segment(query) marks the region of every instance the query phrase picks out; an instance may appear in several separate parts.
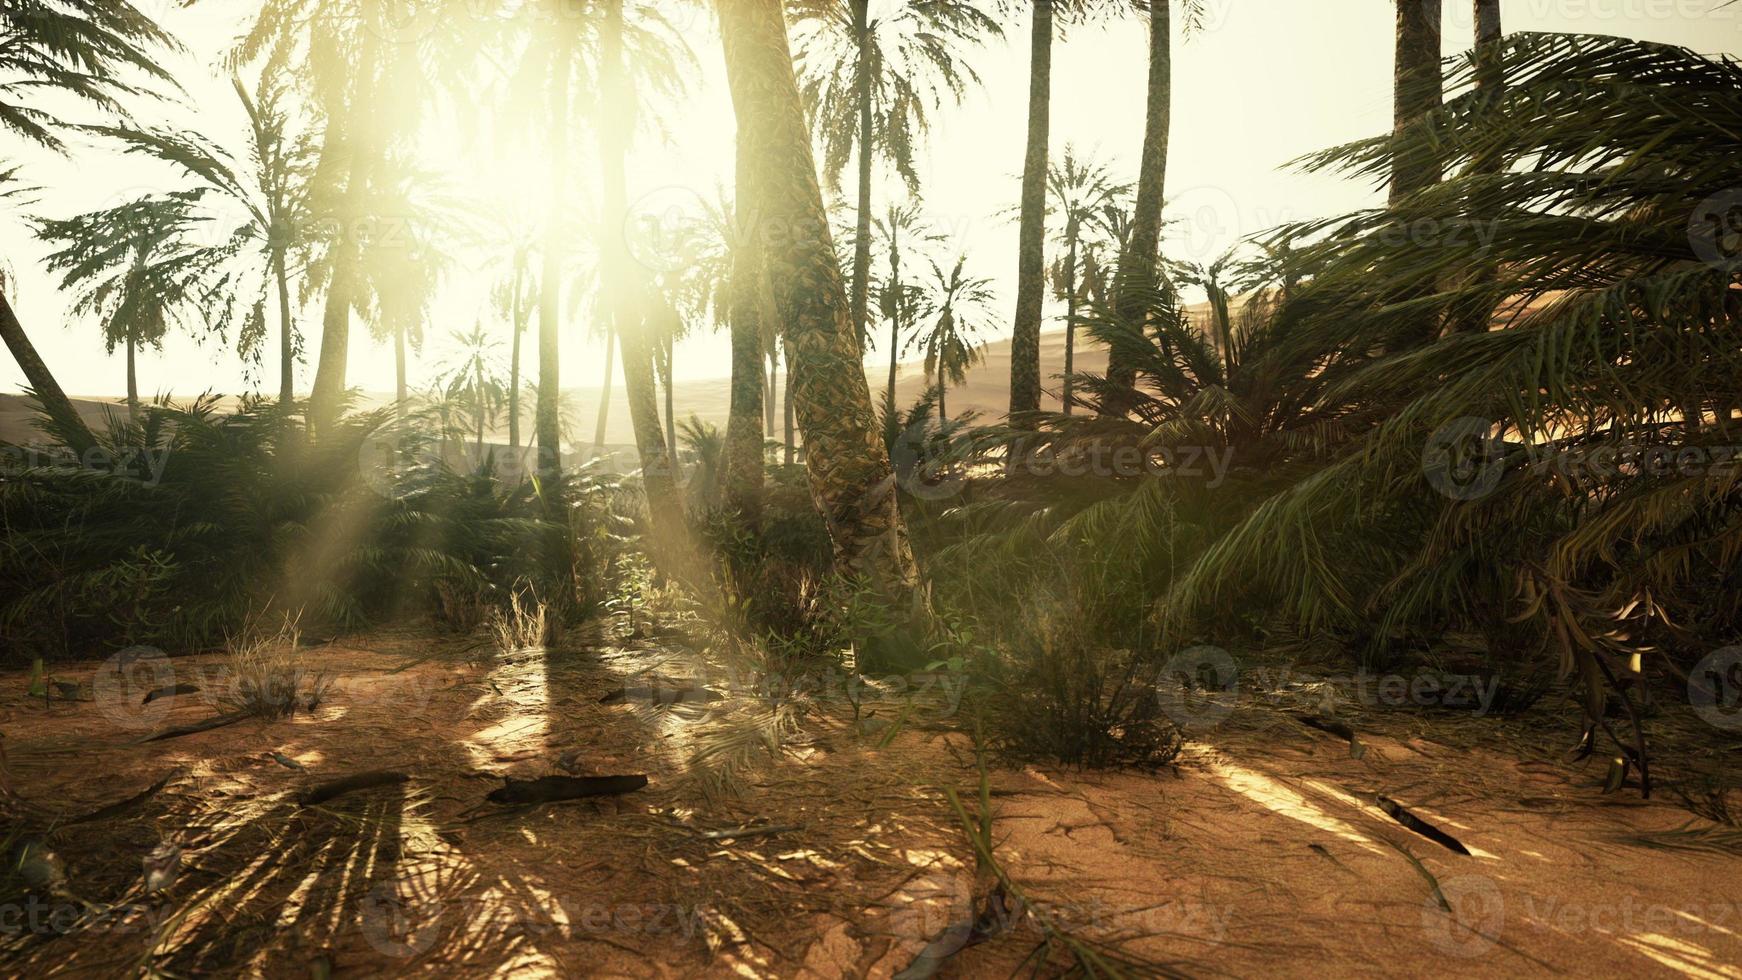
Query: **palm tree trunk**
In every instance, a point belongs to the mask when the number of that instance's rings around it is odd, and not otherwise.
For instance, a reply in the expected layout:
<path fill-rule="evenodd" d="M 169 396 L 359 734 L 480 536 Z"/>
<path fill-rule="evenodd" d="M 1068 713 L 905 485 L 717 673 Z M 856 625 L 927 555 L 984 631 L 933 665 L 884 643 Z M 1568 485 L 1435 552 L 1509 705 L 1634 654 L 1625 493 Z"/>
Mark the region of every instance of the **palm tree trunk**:
<path fill-rule="evenodd" d="M 1400 133 L 1440 107 L 1443 99 L 1443 81 L 1441 69 L 1441 0 L 1397 0 L 1396 51 L 1394 69 L 1394 131 Z M 1389 203 L 1396 205 L 1412 193 L 1438 183 L 1441 177 L 1441 162 L 1426 149 L 1394 160 Z"/>
<path fill-rule="evenodd" d="M 1159 252 L 1162 211 L 1164 206 L 1171 125 L 1171 0 L 1157 0 L 1150 7 L 1150 41 L 1146 117 L 1137 193 L 1126 250 L 1119 260 L 1116 295 L 1121 319 L 1130 324 L 1143 317 L 1143 293 L 1154 285 Z M 1128 387 L 1135 381 L 1135 370 L 1117 346 L 1109 354 L 1108 379 L 1116 385 Z M 1108 407 L 1117 411 L 1123 407 L 1123 399 L 1115 396 Z"/>
<path fill-rule="evenodd" d="M 25 333 L 3 289 L 0 289 L 0 336 L 23 372 L 30 390 L 69 447 L 82 456 L 97 445 L 94 435 L 69 400 Z M 8 285 L 0 280 L 0 286 Z"/>
<path fill-rule="evenodd" d="M 1474 0 L 1475 44 L 1478 63 L 1476 89 L 1485 101 L 1498 101 L 1505 89 L 1504 68 L 1499 47 L 1503 34 L 1498 0 Z M 1492 286 L 1497 275 L 1495 265 L 1484 256 L 1476 265 L 1470 284 L 1471 292 L 1465 308 L 1454 320 L 1453 329 L 1466 333 L 1486 332 L 1492 325 L 1493 305 L 1486 296 L 1486 289 Z M 1479 174 L 1491 174 L 1497 169 L 1491 161 L 1479 159 L 1471 162 L 1471 172 Z"/>
<path fill-rule="evenodd" d="M 396 407 L 399 419 L 403 421 L 407 418 L 409 407 L 409 394 L 407 378 L 407 327 L 401 323 L 396 326 L 394 334 L 396 381 Z"/>
<path fill-rule="evenodd" d="M 358 69 L 361 73 L 357 88 L 355 106 L 342 121 L 329 119 L 325 136 L 329 148 L 336 135 L 335 127 L 343 127 L 342 137 L 347 154 L 347 180 L 340 218 L 339 238 L 333 256 L 323 319 L 321 346 L 309 403 L 309 423 L 312 430 L 334 419 L 346 388 L 348 361 L 348 345 L 360 255 L 360 224 L 367 205 L 373 150 L 363 144 L 365 139 L 374 140 L 373 83 L 380 35 L 377 30 L 365 29 Z"/>
<path fill-rule="evenodd" d="M 825 516 L 839 570 L 894 600 L 913 596 L 918 574 L 898 506 L 894 476 L 873 410 L 849 303 L 834 252 L 780 0 L 736 0 L 720 6 L 721 30 L 730 87 L 742 138 L 752 142 L 746 157 L 756 163 L 749 175 L 760 222 L 803 232 L 788 235 L 765 255 L 775 317 L 783 327 L 797 419 L 804 436 L 812 495 Z"/>
<path fill-rule="evenodd" d="M 763 402 L 764 422 L 764 430 L 770 437 L 776 431 L 776 412 L 779 399 L 779 391 L 776 384 L 779 356 L 778 349 L 771 346 L 767 353 L 767 371 Z"/>
<path fill-rule="evenodd" d="M 1031 64 L 1028 127 L 1020 211 L 1018 286 L 1011 352 L 1012 358 L 1009 409 L 1012 424 L 1023 427 L 1033 424 L 1028 416 L 1040 409 L 1039 337 L 1044 303 L 1045 260 L 1044 255 L 1046 185 L 1050 132 L 1050 87 L 1053 32 L 1053 0 L 1035 0 L 1031 40 Z"/>
<path fill-rule="evenodd" d="M 1394 70 L 1394 133 L 1400 135 L 1442 105 L 1443 85 L 1441 66 L 1441 0 L 1397 0 L 1396 50 Z M 1399 151 L 1393 160 L 1389 201 L 1395 208 L 1412 195 L 1441 181 L 1441 162 L 1425 141 L 1418 140 L 1408 152 Z M 1431 313 L 1412 319 L 1394 345 L 1401 350 L 1433 343 L 1439 337 L 1440 323 L 1438 316 Z M 1439 284 L 1430 281 L 1417 284 L 1395 298 L 1397 303 L 1432 294 Z"/>
<path fill-rule="evenodd" d="M 484 377 L 481 363 L 476 363 L 474 369 L 474 378 L 477 416 L 476 421 L 476 464 L 479 471 L 483 471 L 485 460 L 484 451 L 486 416 L 486 397 Z"/>
<path fill-rule="evenodd" d="M 662 352 L 665 408 L 663 421 L 665 426 L 665 443 L 676 467 L 678 457 L 678 445 L 676 433 L 674 395 L 674 378 L 673 374 L 675 338 L 667 337 L 664 343 L 664 348 Z M 682 474 L 674 471 L 674 479 Z"/>
<path fill-rule="evenodd" d="M 130 417 L 136 417 L 139 410 L 139 401 L 136 368 L 136 339 L 132 331 L 129 331 L 126 341 L 126 370 L 127 404 Z"/>
<path fill-rule="evenodd" d="M 294 330 L 285 254 L 282 249 L 274 250 L 272 261 L 273 273 L 276 281 L 280 318 L 280 385 L 279 404 L 287 412 L 294 401 Z"/>
<path fill-rule="evenodd" d="M 872 97 L 869 25 L 869 0 L 853 0 L 857 57 L 854 93 L 858 109 L 858 172 L 856 230 L 853 275 L 851 284 L 853 328 L 862 352 L 867 341 L 869 276 L 871 259 L 871 213 L 874 127 Z"/>
<path fill-rule="evenodd" d="M 572 70 L 573 39 L 565 36 L 555 57 L 558 62 L 551 81 L 551 199 L 545 234 L 540 278 L 538 391 L 535 409 L 535 433 L 537 444 L 537 472 L 544 485 L 554 487 L 561 479 L 560 370 L 560 298 L 562 223 L 566 214 L 565 203 L 569 89 Z"/>
<path fill-rule="evenodd" d="M 1072 394 L 1073 385 L 1072 376 L 1074 369 L 1074 337 L 1077 320 L 1078 299 L 1077 291 L 1078 248 L 1076 219 L 1072 217 L 1072 229 L 1069 237 L 1066 276 L 1067 310 L 1063 373 L 1061 384 L 1062 413 L 1069 415 L 1073 413 Z"/>
<path fill-rule="evenodd" d="M 512 327 L 513 331 L 508 398 L 510 452 L 517 452 L 520 445 L 520 386 L 522 351 L 522 335 L 525 325 L 525 313 L 523 299 L 525 271 L 525 259 L 523 253 L 517 252 L 515 259 L 515 271 L 512 289 Z"/>
<path fill-rule="evenodd" d="M 946 394 L 948 383 L 948 377 L 940 374 L 938 385 L 938 415 L 940 423 L 948 421 Z"/>
<path fill-rule="evenodd" d="M 769 375 L 762 373 L 767 288 L 760 241 L 751 233 L 759 210 L 755 205 L 749 173 L 754 164 L 747 158 L 751 141 L 740 139 L 737 144 L 736 185 L 733 202 L 736 214 L 728 312 L 732 354 L 730 405 L 725 447 L 725 468 L 723 494 L 725 506 L 751 529 L 760 525 L 762 491 L 764 483 L 764 418 L 772 430 L 773 384 L 773 357 L 768 358 Z"/>
<path fill-rule="evenodd" d="M 601 399 L 597 415 L 594 447 L 596 452 L 602 452 L 605 444 L 610 405 L 614 381 L 616 340 L 614 329 L 608 328 L 606 337 L 604 375 L 601 386 Z"/>
<path fill-rule="evenodd" d="M 678 495 L 672 458 L 659 419 L 654 373 L 654 346 L 647 334 L 649 325 L 641 298 L 629 285 L 634 272 L 621 235 L 611 235 L 602 254 L 607 298 L 620 344 L 626 391 L 642 469 L 643 483 L 655 532 L 674 544 L 683 524 L 682 498 Z M 600 130 L 603 208 L 607 227 L 625 228 L 628 209 L 626 159 L 632 124 L 632 95 L 628 89 L 623 51 L 623 0 L 604 0 L 605 17 L 599 53 L 603 115 Z"/>

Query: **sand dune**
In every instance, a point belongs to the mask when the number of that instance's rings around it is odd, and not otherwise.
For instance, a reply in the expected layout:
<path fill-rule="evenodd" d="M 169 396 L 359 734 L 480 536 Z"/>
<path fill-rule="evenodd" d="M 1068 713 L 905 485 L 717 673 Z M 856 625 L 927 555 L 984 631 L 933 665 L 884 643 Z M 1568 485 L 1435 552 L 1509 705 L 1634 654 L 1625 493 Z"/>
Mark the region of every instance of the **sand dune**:
<path fill-rule="evenodd" d="M 966 383 L 950 388 L 946 402 L 953 417 L 973 410 L 984 422 L 1003 416 L 1009 404 L 1010 340 L 1004 339 L 989 343 L 982 361 L 969 370 Z M 722 428 L 728 418 L 730 390 L 729 378 L 681 382 L 675 394 L 676 414 L 680 420 L 695 415 Z M 0 442 L 27 442 L 39 439 L 31 423 L 36 414 L 22 394 L 0 394 Z M 1041 334 L 1042 381 L 1046 391 L 1042 408 L 1058 408 L 1057 392 L 1064 359 L 1063 329 Z M 634 444 L 626 399 L 619 383 L 612 392 L 606 436 L 607 445 L 626 446 Z M 582 423 L 579 427 L 583 441 L 591 442 L 602 389 L 594 386 L 568 390 Z M 107 396 L 73 396 L 74 405 L 93 427 L 102 429 L 105 411 L 123 411 L 124 399 Z M 919 362 L 901 363 L 897 381 L 897 400 L 903 407 L 918 399 L 926 383 Z M 1079 336 L 1076 370 L 1098 372 L 1105 369 L 1106 352 Z M 874 360 L 867 365 L 867 378 L 875 396 L 887 382 L 887 361 L 879 365 Z M 364 392 L 361 397 L 364 406 L 386 405 L 393 396 L 385 392 Z M 506 426 L 492 437 L 506 441 Z M 524 431 L 529 432 L 531 411 L 528 405 Z"/>

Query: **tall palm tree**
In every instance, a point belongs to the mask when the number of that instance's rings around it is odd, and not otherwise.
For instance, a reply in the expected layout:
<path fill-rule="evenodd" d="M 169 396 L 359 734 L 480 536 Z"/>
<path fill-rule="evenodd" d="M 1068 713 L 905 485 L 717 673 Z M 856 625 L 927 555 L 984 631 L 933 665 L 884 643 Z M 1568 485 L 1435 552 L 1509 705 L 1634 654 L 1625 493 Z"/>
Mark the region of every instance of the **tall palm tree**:
<path fill-rule="evenodd" d="M 1149 63 L 1145 121 L 1139 178 L 1124 252 L 1120 256 L 1118 272 L 1120 301 L 1125 306 L 1124 315 L 1130 318 L 1143 310 L 1142 296 L 1155 287 L 1155 267 L 1158 259 L 1169 150 L 1172 110 L 1172 8 L 1175 0 L 1148 0 L 1149 28 Z M 1108 379 L 1127 387 L 1134 376 L 1134 366 L 1110 351 Z M 1202 0 L 1180 0 L 1184 28 L 1187 34 L 1199 28 L 1204 11 Z"/>
<path fill-rule="evenodd" d="M 178 45 L 129 0 L 64 0 L 58 3 L 9 4 L 0 14 L 0 128 L 55 152 L 66 151 L 59 132 L 66 124 L 41 97 L 53 89 L 70 95 L 74 101 L 109 114 L 119 113 L 122 98 L 142 91 L 142 84 L 172 81 L 157 59 L 156 53 Z M 95 446 L 95 439 L 28 338 L 7 297 L 13 284 L 0 281 L 0 334 L 46 414 L 74 450 L 83 453 Z M 135 72 L 142 82 L 131 81 L 126 73 Z"/>
<path fill-rule="evenodd" d="M 188 234 L 201 220 L 198 208 L 203 191 L 185 191 L 147 197 L 64 220 L 39 219 L 38 236 L 59 248 L 46 259 L 47 269 L 61 274 L 61 288 L 73 294 L 72 315 L 98 317 L 108 352 L 125 349 L 127 398 L 130 414 L 139 410 L 136 356 L 141 346 L 159 347 L 172 326 L 188 324 L 217 290 L 207 287 L 226 257 L 224 249 L 193 244 Z"/>
<path fill-rule="evenodd" d="M 918 576 L 898 505 L 894 476 L 875 416 L 859 353 L 858 338 L 829 230 L 780 0 L 737 0 L 719 7 L 724 55 L 741 139 L 748 140 L 750 195 L 758 207 L 756 233 L 766 228 L 804 231 L 772 242 L 765 255 L 774 311 L 783 327 L 797 417 L 805 439 L 812 492 L 824 514 L 840 570 L 893 597 L 912 595 Z"/>
<path fill-rule="evenodd" d="M 803 95 L 822 147 L 824 173 L 838 191 L 845 167 L 857 152 L 856 217 L 851 281 L 853 322 L 863 344 L 868 329 L 872 231 L 873 161 L 881 153 L 914 192 L 919 184 L 912 153 L 929 127 L 929 113 L 949 100 L 957 103 L 979 78 L 966 59 L 967 51 L 1003 34 L 997 19 L 972 0 L 929 0 L 881 5 L 874 13 L 872 0 L 789 0 L 788 10 L 796 31 Z"/>
<path fill-rule="evenodd" d="M 764 419 L 772 432 L 775 392 L 773 383 L 774 351 L 766 336 L 773 328 L 763 244 L 754 236 L 755 217 L 761 210 L 755 198 L 751 178 L 750 141 L 740 136 L 736 141 L 735 190 L 731 211 L 724 216 L 729 253 L 727 309 L 731 339 L 732 363 L 729 415 L 725 446 L 724 505 L 750 528 L 756 528 L 760 522 L 764 481 Z M 765 351 L 768 355 L 769 375 L 765 380 L 762 368 Z"/>
<path fill-rule="evenodd" d="M 601 245 L 601 282 L 618 340 L 626 391 L 642 469 L 643 486 L 656 532 L 675 544 L 683 525 L 683 502 L 678 490 L 671 445 L 660 425 L 655 382 L 655 343 L 649 327 L 655 307 L 650 304 L 651 284 L 646 272 L 631 260 L 623 232 L 628 227 L 629 211 L 626 160 L 636 121 L 638 97 L 633 87 L 626 55 L 625 0 L 602 0 L 598 52 L 599 94 L 599 149 L 604 236 Z M 651 11 L 637 7 L 638 16 L 655 17 Z"/>
<path fill-rule="evenodd" d="M 502 374 L 499 342 L 478 321 L 470 331 L 456 331 L 451 336 L 456 353 L 445 365 L 437 380 L 436 389 L 471 419 L 476 442 L 476 462 L 480 469 L 486 464 L 485 447 L 486 430 L 497 421 L 506 406 L 508 393 Z"/>
<path fill-rule="evenodd" d="M 927 284 L 929 321 L 912 340 L 923 354 L 924 370 L 936 389 L 938 419 L 947 423 L 947 387 L 965 381 L 967 369 L 982 357 L 984 344 L 977 339 L 984 332 L 994 328 L 996 294 L 991 279 L 966 275 L 966 254 L 959 256 L 948 273 L 934 261 L 930 262 L 931 278 Z"/>
<path fill-rule="evenodd" d="M 1505 89 L 1502 42 L 1503 34 L 1499 0 L 1474 0 L 1474 53 L 1480 70 L 1476 73 L 1475 86 L 1477 93 L 1490 100 L 1499 100 Z M 1485 332 L 1492 325 L 1493 309 L 1477 298 L 1467 308 L 1455 312 L 1451 319 L 1453 329 L 1462 333 Z M 1471 275 L 1472 282 L 1477 285 L 1492 281 L 1495 273 L 1488 261 L 1479 260 Z M 1475 172 L 1492 173 L 1494 169 L 1493 161 L 1481 160 L 1471 164 Z M 1478 289 L 1474 294 L 1479 297 L 1483 292 Z"/>
<path fill-rule="evenodd" d="M 889 370 L 884 402 L 885 425 L 895 424 L 900 418 L 895 408 L 895 392 L 899 361 L 905 338 L 918 318 L 926 312 L 923 306 L 926 296 L 918 277 L 906 278 L 902 269 L 916 259 L 929 261 L 928 250 L 943 242 L 943 237 L 934 230 L 916 202 L 891 206 L 874 223 L 873 231 L 886 268 L 884 278 L 874 284 L 880 314 L 889 324 Z"/>
<path fill-rule="evenodd" d="M 532 274 L 532 253 L 536 244 L 527 238 L 511 246 L 507 272 L 493 288 L 491 297 L 496 313 L 509 323 L 512 338 L 507 398 L 510 449 L 518 450 L 521 444 L 522 339 L 531 316 L 533 302 L 540 290 L 537 278 Z"/>
<path fill-rule="evenodd" d="M 145 129 L 129 126 L 93 127 L 93 131 L 120 141 L 126 152 L 162 160 L 196 183 L 232 258 L 220 288 L 212 291 L 219 304 L 218 329 L 237 326 L 239 354 L 257 359 L 265 331 L 265 308 L 275 301 L 279 327 L 279 402 L 286 407 L 294 402 L 294 366 L 299 347 L 291 304 L 291 275 L 305 263 L 310 223 L 309 190 L 315 154 L 308 136 L 294 132 L 286 103 L 289 96 L 282 67 L 268 64 L 252 92 L 236 77 L 231 83 L 248 120 L 248 131 L 241 135 L 242 152 L 234 153 L 199 133 L 161 128 Z"/>
<path fill-rule="evenodd" d="M 1131 184 L 1117 182 L 1107 167 L 1067 145 L 1061 158 L 1048 171 L 1048 189 L 1051 207 L 1062 219 L 1057 235 L 1057 242 L 1063 254 L 1052 270 L 1056 292 L 1066 305 L 1065 349 L 1061 392 L 1062 412 L 1071 415 L 1075 341 L 1084 289 L 1084 265 L 1096 247 L 1112 238 L 1107 226 L 1109 212 L 1117 214 L 1131 191 Z"/>

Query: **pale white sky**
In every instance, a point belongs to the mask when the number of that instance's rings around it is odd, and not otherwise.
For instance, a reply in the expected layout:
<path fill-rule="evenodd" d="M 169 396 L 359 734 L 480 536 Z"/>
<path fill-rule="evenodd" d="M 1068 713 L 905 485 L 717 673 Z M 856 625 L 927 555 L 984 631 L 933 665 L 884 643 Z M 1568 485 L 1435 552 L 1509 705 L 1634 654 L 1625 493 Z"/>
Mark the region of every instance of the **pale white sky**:
<path fill-rule="evenodd" d="M 1173 258 L 1205 260 L 1244 237 L 1281 222 L 1336 213 L 1378 201 L 1378 190 L 1282 169 L 1285 163 L 1313 150 L 1384 131 L 1389 126 L 1393 6 L 1388 0 L 1207 0 L 1210 12 L 1204 33 L 1177 42 L 1166 251 Z M 1011 23 L 1008 39 L 974 59 L 985 85 L 958 108 L 939 112 L 922 164 L 926 207 L 936 223 L 958 235 L 975 274 L 996 278 L 1006 311 L 1015 303 L 1016 227 L 1003 214 L 1018 198 L 1027 104 L 1027 23 Z M 1099 151 L 1127 179 L 1134 179 L 1144 110 L 1146 38 L 1142 23 L 1130 20 L 1070 36 L 1055 51 L 1052 144 L 1055 156 L 1067 142 Z M 712 200 L 718 186 L 730 186 L 733 124 L 710 13 L 674 0 L 668 6 L 695 49 L 702 70 L 684 103 L 664 108 L 667 140 L 645 137 L 632 160 L 632 196 L 695 193 Z M 1721 0 L 1502 0 L 1506 30 L 1565 30 L 1615 34 L 1681 44 L 1709 53 L 1742 54 L 1742 5 L 1720 9 Z M 0 259 L 17 276 L 12 303 L 47 361 L 70 393 L 103 394 L 124 390 L 123 359 L 104 355 L 95 323 L 69 323 L 65 303 L 39 265 L 45 251 L 15 213 L 0 219 Z M 192 112 L 168 114 L 178 124 L 221 132 L 240 114 L 228 85 L 209 73 L 248 2 L 180 9 L 178 0 L 141 2 L 184 38 L 191 53 L 173 66 L 195 102 Z M 94 147 L 60 162 L 15 146 L 0 145 L 0 158 L 27 161 L 27 177 L 48 187 L 38 211 L 63 217 L 165 186 L 163 174 Z M 242 365 L 228 348 L 174 336 L 161 352 L 143 352 L 139 365 L 142 392 L 239 392 L 251 387 Z M 442 339 L 480 315 L 483 290 L 477 262 L 461 262 L 436 307 L 430 346 L 412 363 L 413 384 L 428 382 L 443 358 Z M 537 186 L 537 168 L 481 159 L 440 126 L 427 140 L 432 160 L 465 150 L 454 176 L 461 184 Z M 678 380 L 720 377 L 729 372 L 729 344 L 703 327 L 676 351 Z M 358 325 L 353 336 L 349 384 L 379 391 L 393 386 L 393 355 Z M 563 343 L 567 386 L 597 385 L 602 371 L 602 344 L 583 320 L 572 324 Z M 1446 0 L 1446 52 L 1465 48 L 1472 33 L 1470 0 Z M 0 355 L 0 390 L 15 391 L 23 377 L 10 358 Z M 905 194 L 898 181 L 886 179 L 876 206 Z M 593 164 L 578 160 L 575 179 L 586 194 Z M 318 335 L 319 306 L 301 313 L 304 329 Z M 314 337 L 308 359 L 298 370 L 298 388 L 311 383 Z M 276 362 L 269 353 L 264 386 L 275 390 Z"/>

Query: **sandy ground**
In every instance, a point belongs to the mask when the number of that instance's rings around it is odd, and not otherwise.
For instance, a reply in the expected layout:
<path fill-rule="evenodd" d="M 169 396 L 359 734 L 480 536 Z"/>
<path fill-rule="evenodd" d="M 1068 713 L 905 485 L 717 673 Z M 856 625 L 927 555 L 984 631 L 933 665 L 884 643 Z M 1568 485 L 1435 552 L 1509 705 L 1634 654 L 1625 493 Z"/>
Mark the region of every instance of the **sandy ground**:
<path fill-rule="evenodd" d="M 301 655 L 336 674 L 315 712 L 146 743 L 141 736 L 214 715 L 225 683 L 220 655 L 135 662 L 129 683 L 107 662 L 64 666 L 55 673 L 94 700 L 45 704 L 25 697 L 22 673 L 0 675 L 4 811 L 13 836 L 43 834 L 66 872 L 56 896 L 0 909 L 0 973 L 23 976 L 273 976 L 486 975 L 891 977 L 974 907 L 974 855 L 943 791 L 953 787 L 971 807 L 979 778 L 970 738 L 950 728 L 948 687 L 866 700 L 858 722 L 840 699 L 813 700 L 771 758 L 759 737 L 769 702 L 745 696 L 661 639 L 623 639 L 621 628 L 561 650 L 482 659 L 461 640 L 411 632 L 347 638 Z M 1557 760 L 1573 733 L 1556 707 L 1511 722 L 1415 711 L 1354 714 L 1366 753 L 1288 719 L 1288 690 L 1254 691 L 1206 718 L 1175 765 L 1156 773 L 994 769 L 990 777 L 997 857 L 1041 918 L 1159 972 L 1193 975 L 1593 975 L 1742 977 L 1742 857 L 1734 850 L 1662 850 L 1676 828 L 1723 829 L 1659 794 L 1599 794 L 1601 764 L 1572 768 Z M 501 777 L 647 773 L 648 787 L 621 797 L 504 810 L 483 802 Z M 997 937 L 951 956 L 939 976 L 1004 977 L 1047 956 L 1046 976 L 1070 961 L 1028 916 Z M 323 780 L 377 768 L 404 771 L 410 780 L 302 808 L 295 793 Z M 1382 792 L 1463 841 L 1468 857 L 1404 829 L 1374 805 Z M 163 842 L 182 849 L 172 884 L 147 895 L 141 862 Z M 725 699 L 671 701 L 669 679 L 699 675 Z M 1736 774 L 1734 732 L 1701 751 L 1710 772 Z M 736 755 L 744 759 L 736 792 L 717 790 L 706 775 Z M 172 678 L 203 690 L 140 705 L 140 693 Z M 134 795 L 168 775 L 163 789 L 119 813 L 69 822 Z"/>
<path fill-rule="evenodd" d="M 950 388 L 947 404 L 952 417 L 975 412 L 983 422 L 995 421 L 1008 410 L 1010 342 L 1002 339 L 987 345 L 984 360 L 970 369 L 965 384 Z M 674 398 L 679 420 L 695 415 L 724 429 L 729 413 L 730 385 L 727 377 L 680 382 Z M 35 414 L 31 403 L 19 394 L 0 393 L 0 442 L 31 443 L 41 439 L 32 424 Z M 1042 376 L 1048 392 L 1042 407 L 1057 411 L 1057 376 L 1062 372 L 1064 341 L 1062 329 L 1041 335 Z M 607 414 L 606 443 L 612 447 L 633 447 L 634 441 L 624 389 L 620 383 L 613 386 L 611 406 Z M 584 439 L 590 444 L 594 431 L 602 389 L 595 385 L 567 390 Z M 898 372 L 897 399 L 902 406 L 911 405 L 927 387 L 920 364 L 902 363 Z M 100 431 L 104 425 L 104 410 L 125 411 L 122 399 L 106 397 L 74 397 L 74 403 L 81 415 Z M 1085 341 L 1078 344 L 1075 363 L 1077 372 L 1099 372 L 1105 370 L 1106 354 Z M 875 396 L 887 383 L 887 362 L 873 356 L 867 366 L 867 378 Z M 359 395 L 359 407 L 380 407 L 391 402 L 391 393 L 366 392 Z M 505 422 L 492 438 L 506 443 Z M 197 391 L 176 392 L 177 401 L 197 395 Z M 783 422 L 776 418 L 777 431 Z"/>

